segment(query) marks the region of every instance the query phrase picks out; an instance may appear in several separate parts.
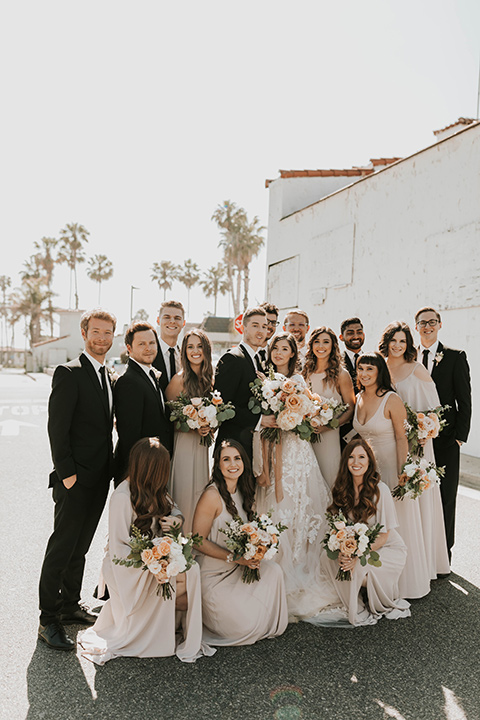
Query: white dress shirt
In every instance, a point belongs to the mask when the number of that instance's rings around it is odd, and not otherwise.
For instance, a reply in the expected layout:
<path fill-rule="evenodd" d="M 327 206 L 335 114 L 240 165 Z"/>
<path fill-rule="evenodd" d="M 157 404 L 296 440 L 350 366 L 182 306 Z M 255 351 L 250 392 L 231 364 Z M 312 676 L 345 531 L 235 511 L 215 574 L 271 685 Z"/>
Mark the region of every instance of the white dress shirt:
<path fill-rule="evenodd" d="M 418 362 L 423 363 L 423 354 L 424 350 L 428 350 L 429 353 L 428 358 L 428 363 L 427 368 L 430 374 L 432 373 L 435 358 L 438 348 L 439 341 L 438 340 L 429 348 L 425 348 L 420 344 L 418 355 Z"/>
<path fill-rule="evenodd" d="M 100 386 L 103 392 L 102 380 L 102 376 L 100 373 L 100 368 L 105 366 L 100 363 L 97 359 L 92 356 L 84 349 L 83 353 L 88 359 L 91 363 L 96 373 L 99 380 Z M 107 377 L 109 371 L 105 368 L 107 391 L 110 413 L 112 410 L 113 402 L 113 398 L 111 386 L 109 381 Z"/>
<path fill-rule="evenodd" d="M 170 377 L 170 353 L 169 351 L 172 346 L 168 345 L 160 336 L 159 338 L 160 349 L 163 355 L 164 360 L 167 374 L 167 377 L 169 381 L 173 378 Z M 174 354 L 175 360 L 175 364 L 176 372 L 178 372 L 180 368 L 180 351 L 178 346 L 174 346 L 175 353 Z"/>

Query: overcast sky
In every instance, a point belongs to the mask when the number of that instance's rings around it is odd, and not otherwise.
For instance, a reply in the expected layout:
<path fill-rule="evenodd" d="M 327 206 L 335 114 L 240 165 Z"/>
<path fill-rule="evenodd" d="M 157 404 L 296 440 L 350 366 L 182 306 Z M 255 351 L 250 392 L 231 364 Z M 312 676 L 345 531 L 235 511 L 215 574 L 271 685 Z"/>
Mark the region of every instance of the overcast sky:
<path fill-rule="evenodd" d="M 81 222 L 90 232 L 87 255 L 106 254 L 114 263 L 115 275 L 102 289 L 102 304 L 117 314 L 121 325 L 129 320 L 130 286 L 136 285 L 134 309 L 144 307 L 154 320 L 162 295 L 150 279 L 151 264 L 167 258 L 179 264 L 190 257 L 204 269 L 220 260 L 218 231 L 210 219 L 218 203 L 230 198 L 268 225 L 268 196 L 264 179 L 277 177 L 279 169 L 346 167 L 366 164 L 371 157 L 405 156 L 434 142 L 433 130 L 476 114 L 480 48 L 480 3 L 476 0 L 369 0 L 323 1 L 241 0 L 166 2 L 158 0 L 41 0 L 4 3 L 0 13 L 0 54 L 2 73 L 0 234 L 2 246 L 0 274 L 10 275 L 14 286 L 19 284 L 18 272 L 41 236 L 56 236 L 67 222 Z M 85 308 L 97 305 L 97 287 L 86 277 L 84 264 L 80 272 L 80 305 Z M 264 300 L 265 252 L 254 266 L 251 302 Z M 214 305 L 197 290 L 192 290 L 190 320 L 198 320 Z M 68 308 L 68 271 L 59 268 L 55 284 L 58 304 Z M 186 288 L 175 283 L 172 295 L 186 303 Z M 228 301 L 220 301 L 217 314 L 228 314 Z"/>

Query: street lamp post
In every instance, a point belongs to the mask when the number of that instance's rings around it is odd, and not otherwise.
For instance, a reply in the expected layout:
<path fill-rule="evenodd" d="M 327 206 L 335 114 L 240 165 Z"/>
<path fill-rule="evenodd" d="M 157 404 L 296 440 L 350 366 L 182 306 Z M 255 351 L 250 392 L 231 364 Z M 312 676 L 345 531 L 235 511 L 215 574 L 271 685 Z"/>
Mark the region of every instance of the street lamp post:
<path fill-rule="evenodd" d="M 133 319 L 133 297 L 134 291 L 140 289 L 134 286 L 131 286 L 130 301 L 130 321 L 134 320 Z"/>

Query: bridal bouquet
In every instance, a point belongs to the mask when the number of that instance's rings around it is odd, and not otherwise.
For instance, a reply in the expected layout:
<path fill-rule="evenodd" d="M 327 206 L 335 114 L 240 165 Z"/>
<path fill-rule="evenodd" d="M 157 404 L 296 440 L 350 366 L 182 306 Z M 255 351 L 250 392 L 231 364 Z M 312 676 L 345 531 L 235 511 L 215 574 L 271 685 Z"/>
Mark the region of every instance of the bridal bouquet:
<path fill-rule="evenodd" d="M 256 378 L 250 385 L 252 396 L 249 401 L 248 408 L 254 414 L 275 415 L 278 428 L 262 428 L 261 437 L 276 443 L 280 442 L 280 430 L 292 431 L 305 440 L 311 440 L 314 431 L 310 421 L 317 412 L 312 393 L 306 386 L 301 375 L 288 378 L 281 374 L 273 371 L 274 367 L 270 366 L 269 376 L 264 379 Z"/>
<path fill-rule="evenodd" d="M 211 431 L 206 435 L 201 436 L 200 444 L 209 447 L 213 441 L 213 431 L 217 428 L 226 420 L 232 419 L 235 415 L 235 410 L 234 405 L 230 402 L 224 403 L 219 391 L 213 391 L 209 397 L 198 398 L 196 397 L 188 399 L 183 393 L 175 400 L 167 403 L 171 412 L 170 417 L 170 421 L 175 423 L 175 428 L 183 432 L 208 427 Z"/>
<path fill-rule="evenodd" d="M 444 467 L 436 467 L 434 463 L 428 462 L 425 458 L 413 457 L 408 454 L 406 463 L 403 465 L 398 484 L 392 491 L 392 496 L 398 500 L 403 500 L 405 497 L 415 499 L 419 496 L 434 483 L 440 484 L 440 480 L 443 476 L 445 471 Z"/>
<path fill-rule="evenodd" d="M 311 398 L 315 407 L 315 414 L 308 418 L 307 422 L 311 426 L 312 430 L 311 442 L 316 442 L 321 440 L 321 436 L 314 431 L 325 425 L 334 429 L 339 427 L 339 422 L 338 418 L 348 409 L 348 405 L 340 401 L 333 398 L 324 398 L 315 393 L 311 393 Z"/>
<path fill-rule="evenodd" d="M 441 406 L 422 412 L 416 412 L 405 402 L 405 406 L 407 413 L 407 419 L 404 423 L 406 433 L 411 449 L 411 453 L 419 457 L 423 457 L 423 447 L 419 441 L 437 438 L 440 432 L 448 422 L 443 417 L 445 411 L 449 409 L 449 405 Z"/>
<path fill-rule="evenodd" d="M 370 548 L 384 526 L 378 523 L 371 528 L 365 523 L 353 522 L 340 511 L 335 515 L 327 512 L 326 516 L 329 528 L 323 540 L 323 544 L 328 557 L 333 560 L 337 560 L 340 553 L 352 557 L 357 557 L 363 567 L 368 563 L 379 568 L 382 564 L 379 558 L 379 554 Z M 351 580 L 351 572 L 340 567 L 335 578 L 340 581 Z"/>
<path fill-rule="evenodd" d="M 151 572 L 159 583 L 157 594 L 161 592 L 164 600 L 171 598 L 173 589 L 170 580 L 179 574 L 190 569 L 195 561 L 192 552 L 193 548 L 201 544 L 201 536 L 195 535 L 182 536 L 179 525 L 175 525 L 165 534 L 161 537 L 151 539 L 147 536 L 143 535 L 136 526 L 132 525 L 128 544 L 131 550 L 126 559 L 113 558 L 113 563 L 130 567 L 138 568 Z"/>
<path fill-rule="evenodd" d="M 257 561 L 271 559 L 278 552 L 279 541 L 278 537 L 287 527 L 281 524 L 273 524 L 271 517 L 271 512 L 259 516 L 254 514 L 253 520 L 244 524 L 239 516 L 226 523 L 226 529 L 222 528 L 219 530 L 226 535 L 226 546 L 233 554 L 234 561 L 240 558 Z M 249 584 L 260 579 L 260 569 L 254 569 L 244 566 L 242 581 Z"/>

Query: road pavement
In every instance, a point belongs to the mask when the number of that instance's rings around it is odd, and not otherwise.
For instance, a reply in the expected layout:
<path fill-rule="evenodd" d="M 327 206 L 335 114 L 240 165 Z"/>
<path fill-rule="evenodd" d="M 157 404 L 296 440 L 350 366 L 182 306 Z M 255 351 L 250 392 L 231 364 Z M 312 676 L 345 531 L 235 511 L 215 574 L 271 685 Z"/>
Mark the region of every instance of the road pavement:
<path fill-rule="evenodd" d="M 480 720 L 479 674 L 480 666 L 480 542 L 479 531 L 480 491 L 461 487 L 457 518 L 458 532 L 450 578 L 433 582 L 431 595 L 412 604 L 412 616 L 409 620 L 381 621 L 377 626 L 351 629 L 316 628 L 304 623 L 289 626 L 283 637 L 248 647 L 219 649 L 213 658 L 203 658 L 190 666 L 172 658 L 115 660 L 99 668 L 74 653 L 58 653 L 37 642 L 38 613 L 37 585 L 45 546 L 52 527 L 53 505 L 46 483 L 51 464 L 46 433 L 46 411 L 51 379 L 46 376 L 0 372 L 0 512 L 2 535 L 0 586 L 0 656 L 1 720 L 32 720 L 125 720 L 134 716 L 147 720 L 254 720 L 292 720 L 299 718 L 314 720 L 385 720 Z M 85 577 L 85 602 L 95 604 L 89 592 L 94 588 L 100 567 L 106 532 L 106 519 L 104 515 L 88 559 Z M 76 637 L 77 627 L 68 627 L 69 635 Z"/>

